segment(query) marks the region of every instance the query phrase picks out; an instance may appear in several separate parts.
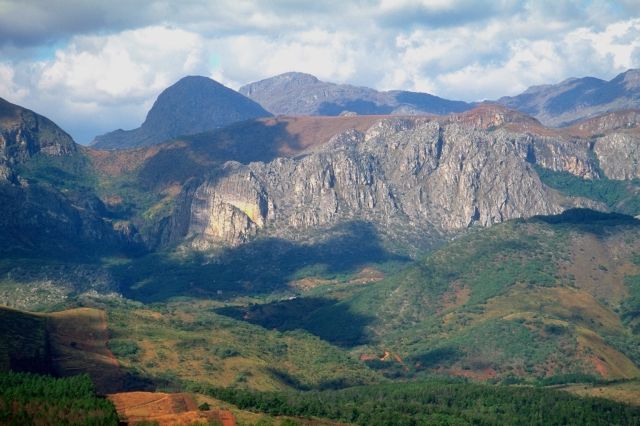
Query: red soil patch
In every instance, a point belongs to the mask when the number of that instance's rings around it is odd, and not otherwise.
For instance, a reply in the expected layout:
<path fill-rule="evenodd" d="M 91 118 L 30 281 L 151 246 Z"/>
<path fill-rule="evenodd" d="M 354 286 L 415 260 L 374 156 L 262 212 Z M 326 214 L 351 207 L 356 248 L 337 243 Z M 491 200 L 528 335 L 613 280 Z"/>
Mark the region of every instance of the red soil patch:
<path fill-rule="evenodd" d="M 608 378 L 609 374 L 606 364 L 598 357 L 594 355 L 594 356 L 589 357 L 589 359 L 593 364 L 598 373 L 604 378 Z"/>
<path fill-rule="evenodd" d="M 140 422 L 157 422 L 160 426 L 179 425 L 188 425 L 202 422 L 206 424 L 213 420 L 219 422 L 224 426 L 236 426 L 235 418 L 231 412 L 226 410 L 216 410 L 200 411 L 191 395 L 182 393 L 174 394 L 147 392 L 129 392 L 108 395 L 108 399 L 114 403 L 120 419 L 125 424 L 134 425 Z"/>

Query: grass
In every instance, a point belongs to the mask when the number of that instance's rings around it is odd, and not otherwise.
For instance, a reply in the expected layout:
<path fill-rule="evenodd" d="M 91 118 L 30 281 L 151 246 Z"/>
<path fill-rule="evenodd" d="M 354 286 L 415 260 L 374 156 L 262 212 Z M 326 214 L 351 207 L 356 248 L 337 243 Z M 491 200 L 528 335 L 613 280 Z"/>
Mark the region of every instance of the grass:
<path fill-rule="evenodd" d="M 112 341 L 110 345 L 125 369 L 140 376 L 155 378 L 160 382 L 176 385 L 184 381 L 199 381 L 224 385 L 266 389 L 339 387 L 378 381 L 379 377 L 363 365 L 352 359 L 344 352 L 308 333 L 299 330 L 283 332 L 267 329 L 214 313 L 220 303 L 201 301 L 185 301 L 165 304 L 145 308 L 128 305 L 113 306 L 109 311 L 109 324 Z"/>
<path fill-rule="evenodd" d="M 330 303 L 311 304 L 311 297 L 324 299 L 316 292 L 292 301 L 259 304 L 240 309 L 237 318 L 267 327 L 294 328 L 303 329 L 323 338 L 340 335 L 339 344 L 356 356 L 379 357 L 386 351 L 392 355 L 387 359 L 366 361 L 370 366 L 389 378 L 425 377 L 445 374 L 492 381 L 517 379 L 533 383 L 540 379 L 572 374 L 613 378 L 638 377 L 638 358 L 632 329 L 622 317 L 619 305 L 621 298 L 627 298 L 626 306 L 636 306 L 636 302 L 622 291 L 618 297 L 605 298 L 601 286 L 614 281 L 633 270 L 633 257 L 640 247 L 637 223 L 606 215 L 595 217 L 582 215 L 578 227 L 571 221 L 561 220 L 551 221 L 547 218 L 515 221 L 476 231 L 472 231 L 395 274 L 391 274 L 381 281 L 331 294 Z M 593 273 L 580 276 L 578 283 L 570 265 L 574 256 L 586 256 L 579 250 L 589 250 L 596 260 Z M 616 260 L 595 258 L 612 252 L 618 253 Z M 353 318 L 366 319 L 360 323 Z"/>

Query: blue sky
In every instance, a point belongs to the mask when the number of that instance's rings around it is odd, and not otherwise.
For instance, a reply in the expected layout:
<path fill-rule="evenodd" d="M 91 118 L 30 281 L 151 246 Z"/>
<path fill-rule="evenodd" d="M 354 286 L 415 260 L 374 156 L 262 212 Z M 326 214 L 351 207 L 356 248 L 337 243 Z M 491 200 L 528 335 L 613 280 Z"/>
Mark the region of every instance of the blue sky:
<path fill-rule="evenodd" d="M 591 76 L 609 79 L 629 68 L 640 67 L 640 1 L 411 0 L 370 0 L 309 2 L 292 0 L 186 0 L 180 1 L 0 0 L 0 97 L 42 113 L 57 122 L 80 143 L 88 143 L 95 135 L 119 128 L 138 127 L 159 92 L 185 75 L 207 75 L 237 90 L 240 85 L 288 71 L 305 71 L 327 81 L 368 86 L 383 90 L 400 89 L 424 91 L 451 99 L 480 100 L 516 94 L 533 85 L 558 82 L 570 77 Z"/>

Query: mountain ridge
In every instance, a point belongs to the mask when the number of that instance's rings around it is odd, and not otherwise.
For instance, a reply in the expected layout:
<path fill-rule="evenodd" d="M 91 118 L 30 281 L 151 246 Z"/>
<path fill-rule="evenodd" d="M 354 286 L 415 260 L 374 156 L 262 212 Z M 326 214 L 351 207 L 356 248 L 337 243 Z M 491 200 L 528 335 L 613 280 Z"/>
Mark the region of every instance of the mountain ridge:
<path fill-rule="evenodd" d="M 502 97 L 495 102 L 530 114 L 548 126 L 560 127 L 571 125 L 580 120 L 590 118 L 605 113 L 628 109 L 635 109 L 640 108 L 640 69 L 629 69 L 608 81 L 593 77 L 570 78 L 556 84 L 548 84 L 530 87 L 519 95 Z"/>
<path fill-rule="evenodd" d="M 279 115 L 339 115 L 343 113 L 353 113 L 367 115 L 393 114 L 397 115 L 418 114 L 445 114 L 451 112 L 459 112 L 472 108 L 467 102 L 447 100 L 430 94 L 397 90 L 382 92 L 366 87 L 361 87 L 348 84 L 339 84 L 324 82 L 312 75 L 298 72 L 289 72 L 242 86 L 238 91 L 251 98 L 273 113 Z"/>
<path fill-rule="evenodd" d="M 271 114 L 254 102 L 240 94 L 207 77 L 199 76 L 188 76 L 181 79 L 161 92 L 140 127 L 132 130 L 118 130 L 96 137 L 90 145 L 100 149 L 120 149 L 151 145 L 163 142 L 177 136 L 197 133 L 222 127 L 240 121 L 253 118 L 271 116 Z"/>

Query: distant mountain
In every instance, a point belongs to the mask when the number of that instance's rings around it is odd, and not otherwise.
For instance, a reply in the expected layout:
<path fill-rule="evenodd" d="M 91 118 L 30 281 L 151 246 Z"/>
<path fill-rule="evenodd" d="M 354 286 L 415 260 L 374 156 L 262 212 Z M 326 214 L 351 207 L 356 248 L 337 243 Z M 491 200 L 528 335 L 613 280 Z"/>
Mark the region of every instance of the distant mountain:
<path fill-rule="evenodd" d="M 505 106 L 530 114 L 547 126 L 563 126 L 572 124 L 579 120 L 596 116 L 608 112 L 640 108 L 640 70 L 632 69 L 618 75 L 614 79 L 607 81 L 591 77 L 567 79 L 559 84 L 534 86 L 517 96 L 500 98 L 496 102 Z"/>
<path fill-rule="evenodd" d="M 177 136 L 194 134 L 219 128 L 236 122 L 254 118 L 272 116 L 269 112 L 253 101 L 209 78 L 200 76 L 189 76 L 183 78 L 173 85 L 163 91 L 158 97 L 143 123 L 139 128 L 127 131 L 120 129 L 95 138 L 92 144 L 96 149 L 122 149 L 157 144 Z"/>
<path fill-rule="evenodd" d="M 38 114 L 0 98 L 0 182 L 12 179 L 15 166 L 24 162 L 36 154 L 41 152 L 55 156 L 70 154 L 76 151 L 76 146 L 71 137 L 50 120 Z"/>
<path fill-rule="evenodd" d="M 425 93 L 402 91 L 379 92 L 371 88 L 323 82 L 311 75 L 297 72 L 290 72 L 243 86 L 238 91 L 257 102 L 272 113 L 280 115 L 326 115 L 333 116 L 348 112 L 364 115 L 409 114 L 445 114 L 453 112 L 461 112 L 470 109 L 473 105 L 460 101 L 452 101 Z"/>

